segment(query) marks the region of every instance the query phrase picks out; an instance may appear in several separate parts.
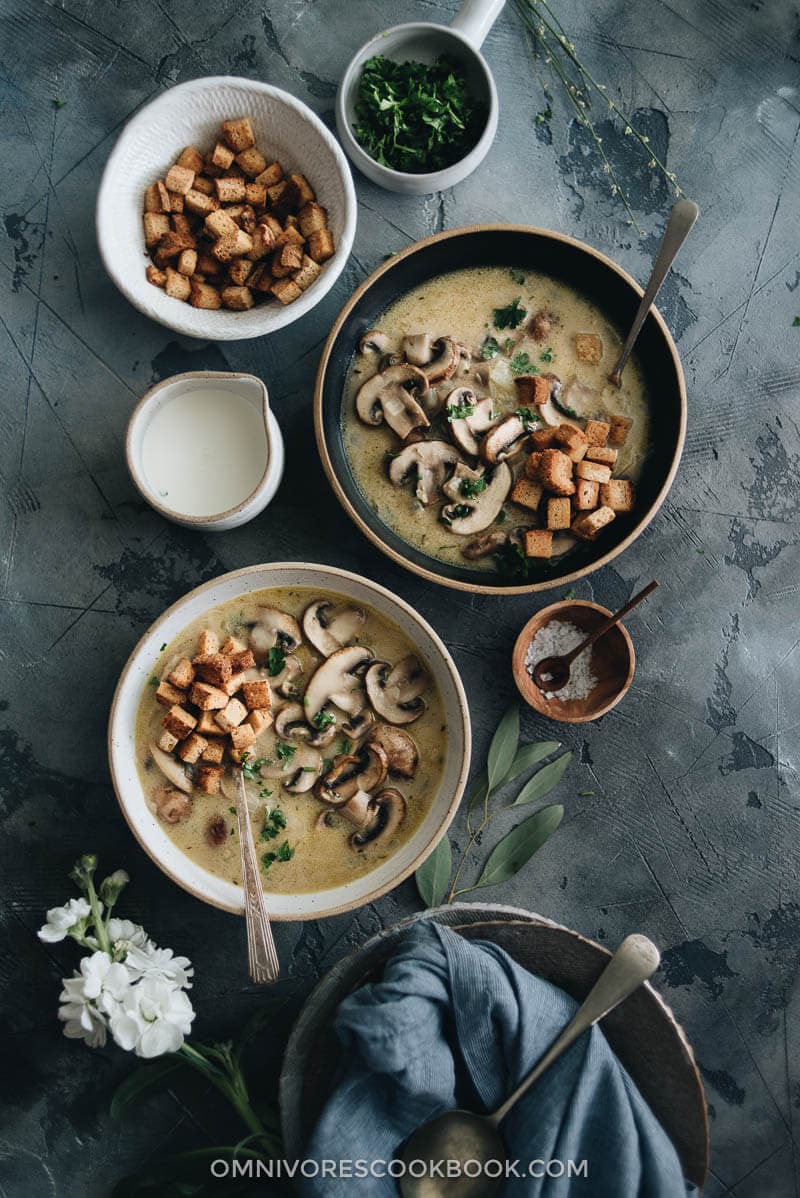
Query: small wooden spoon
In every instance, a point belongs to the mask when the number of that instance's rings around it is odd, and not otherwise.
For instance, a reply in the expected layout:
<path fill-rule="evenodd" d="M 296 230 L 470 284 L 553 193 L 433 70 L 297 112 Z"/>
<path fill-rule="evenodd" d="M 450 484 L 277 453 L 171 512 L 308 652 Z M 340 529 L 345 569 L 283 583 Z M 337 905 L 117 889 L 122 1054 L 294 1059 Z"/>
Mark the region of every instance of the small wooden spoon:
<path fill-rule="evenodd" d="M 555 655 L 541 659 L 535 665 L 532 672 L 533 680 L 542 692 L 553 693 L 563 689 L 569 681 L 571 664 L 584 650 L 592 645 L 618 623 L 624 616 L 652 593 L 659 586 L 658 582 L 654 580 L 630 600 L 623 607 L 600 624 L 575 648 L 565 655 Z"/>
<path fill-rule="evenodd" d="M 240 771 L 237 778 L 236 797 L 236 809 L 242 865 L 242 880 L 247 938 L 249 971 L 252 982 L 260 985 L 273 983 L 278 979 L 280 969 L 275 945 L 265 901 L 252 831 L 243 775 Z"/>

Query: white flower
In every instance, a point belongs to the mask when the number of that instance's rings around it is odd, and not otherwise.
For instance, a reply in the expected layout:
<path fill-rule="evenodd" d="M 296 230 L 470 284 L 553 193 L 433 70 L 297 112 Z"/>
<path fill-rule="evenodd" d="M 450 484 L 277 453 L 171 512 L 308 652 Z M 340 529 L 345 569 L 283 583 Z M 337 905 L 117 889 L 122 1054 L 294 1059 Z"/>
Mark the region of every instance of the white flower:
<path fill-rule="evenodd" d="M 108 922 L 108 932 L 109 938 L 116 951 L 114 955 L 124 955 L 134 946 L 139 946 L 146 943 L 147 937 L 145 930 L 131 921 L 112 917 Z"/>
<path fill-rule="evenodd" d="M 157 977 L 143 977 L 139 982 L 129 988 L 122 1002 L 110 1016 L 110 1028 L 115 1042 L 124 1049 L 144 1058 L 151 1058 L 177 1051 L 190 1031 L 194 1013 L 190 1002 L 184 991 Z"/>
<path fill-rule="evenodd" d="M 131 987 L 132 977 L 124 964 L 113 962 L 106 952 L 97 951 L 82 959 L 80 966 L 83 983 L 83 994 L 86 1000 L 93 1002 L 105 1015 L 111 1015 L 119 1003 L 123 1001 Z"/>
<path fill-rule="evenodd" d="M 61 1004 L 58 1011 L 58 1019 L 64 1023 L 63 1033 L 67 1038 L 82 1039 L 91 1047 L 103 1047 L 106 1042 L 107 1019 L 85 995 L 83 977 L 76 973 L 71 979 L 63 979 L 63 989 L 59 997 Z"/>
<path fill-rule="evenodd" d="M 148 940 L 144 944 L 133 946 L 128 952 L 125 963 L 132 977 L 163 979 L 175 986 L 182 988 L 190 988 L 191 984 L 189 979 L 193 976 L 194 970 L 189 959 L 183 956 L 174 956 L 173 950 L 160 948 Z"/>
<path fill-rule="evenodd" d="M 83 898 L 69 900 L 65 906 L 52 908 L 47 911 L 47 921 L 38 932 L 39 939 L 46 943 L 55 943 L 65 939 L 70 930 L 91 914 L 91 909 L 88 902 Z"/>

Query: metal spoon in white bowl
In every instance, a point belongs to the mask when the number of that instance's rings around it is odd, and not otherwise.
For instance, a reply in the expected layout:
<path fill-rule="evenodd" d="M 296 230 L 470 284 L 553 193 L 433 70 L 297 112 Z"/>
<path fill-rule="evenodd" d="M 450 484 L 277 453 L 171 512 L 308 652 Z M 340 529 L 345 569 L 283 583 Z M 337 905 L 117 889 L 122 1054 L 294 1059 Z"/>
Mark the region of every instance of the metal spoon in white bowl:
<path fill-rule="evenodd" d="M 267 911 L 252 831 L 243 775 L 239 771 L 237 779 L 235 798 L 241 856 L 245 919 L 246 923 L 249 969 L 251 980 L 257 984 L 268 984 L 277 980 L 280 970 L 275 944 Z"/>
<path fill-rule="evenodd" d="M 584 1032 L 615 1008 L 653 974 L 659 965 L 660 955 L 654 944 L 643 935 L 633 934 L 625 939 L 610 960 L 585 1000 L 566 1027 L 519 1085 L 497 1110 L 484 1116 L 457 1108 L 431 1120 L 415 1131 L 406 1142 L 400 1155 L 408 1171 L 398 1180 L 402 1198 L 492 1198 L 504 1179 L 504 1171 L 493 1164 L 506 1162 L 506 1153 L 498 1126 L 517 1102 L 561 1054 Z M 469 1166 L 469 1173 L 448 1177 L 445 1172 L 449 1161 Z M 436 1166 L 437 1173 L 413 1177 L 408 1170 L 412 1161 L 414 1174 L 423 1173 L 417 1161 Z M 489 1161 L 493 1166 L 491 1174 L 484 1169 Z"/>
<path fill-rule="evenodd" d="M 673 207 L 652 270 L 649 280 L 627 338 L 617 361 L 609 376 L 609 381 L 619 387 L 623 370 L 651 307 L 678 252 L 701 212 L 696 202 L 682 197 Z"/>

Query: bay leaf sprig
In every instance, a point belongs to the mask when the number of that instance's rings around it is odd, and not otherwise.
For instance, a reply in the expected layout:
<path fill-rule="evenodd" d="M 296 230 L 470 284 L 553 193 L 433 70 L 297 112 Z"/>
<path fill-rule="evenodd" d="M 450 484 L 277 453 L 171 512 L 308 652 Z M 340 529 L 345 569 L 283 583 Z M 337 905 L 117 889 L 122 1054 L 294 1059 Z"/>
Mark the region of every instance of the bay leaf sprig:
<path fill-rule="evenodd" d="M 553 757 L 562 745 L 557 741 L 543 741 L 519 744 L 519 708 L 514 704 L 504 715 L 491 741 L 486 766 L 475 781 L 467 799 L 467 840 L 454 868 L 452 844 L 446 835 L 415 874 L 418 891 L 428 907 L 435 907 L 472 891 L 504 882 L 519 872 L 557 829 L 563 817 L 563 807 L 557 803 L 546 806 L 517 824 L 501 838 L 490 852 L 476 881 L 470 885 L 459 885 L 464 868 L 489 825 L 502 813 L 540 802 L 558 785 L 572 757 L 571 751 Z M 496 802 L 514 781 L 550 757 L 554 758 L 529 777 L 512 800 Z"/>

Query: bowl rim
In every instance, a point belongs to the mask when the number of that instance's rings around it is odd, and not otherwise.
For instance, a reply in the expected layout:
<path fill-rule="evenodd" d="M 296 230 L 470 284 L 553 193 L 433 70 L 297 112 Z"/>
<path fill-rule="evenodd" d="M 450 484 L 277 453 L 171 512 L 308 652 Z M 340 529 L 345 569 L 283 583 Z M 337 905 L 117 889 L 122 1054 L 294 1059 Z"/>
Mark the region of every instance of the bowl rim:
<path fill-rule="evenodd" d="M 183 309 L 196 310 L 183 303 L 173 319 L 150 308 L 143 297 L 149 293 L 142 290 L 143 272 L 138 286 L 130 284 L 127 276 L 117 270 L 115 256 L 106 231 L 110 226 L 110 210 L 113 199 L 111 176 L 119 160 L 123 158 L 128 136 L 147 124 L 155 107 L 168 108 L 176 100 L 185 100 L 198 92 L 224 86 L 233 86 L 270 96 L 294 111 L 312 127 L 334 160 L 344 193 L 343 230 L 332 258 L 324 264 L 322 274 L 299 299 L 289 304 L 267 309 L 270 318 L 269 327 L 260 330 L 244 327 L 235 321 L 220 321 L 220 327 L 214 330 L 213 339 L 229 341 L 255 339 L 286 327 L 310 311 L 333 287 L 350 257 L 357 224 L 358 203 L 351 171 L 347 158 L 340 144 L 321 119 L 309 106 L 286 90 L 261 81 L 233 75 L 203 75 L 172 86 L 142 106 L 124 125 L 103 168 L 95 206 L 95 236 L 105 271 L 122 295 L 142 314 L 159 324 L 183 335 L 207 339 L 209 334 L 199 331 L 192 319 L 183 319 Z M 237 313 L 229 312 L 224 315 L 235 317 Z"/>
<path fill-rule="evenodd" d="M 159 857 L 135 825 L 129 814 L 123 794 L 125 788 L 118 773 L 114 740 L 120 715 L 120 701 L 129 676 L 138 663 L 139 656 L 146 643 L 166 620 L 198 596 L 230 580 L 244 578 L 265 570 L 314 570 L 333 580 L 343 579 L 357 583 L 378 594 L 390 604 L 400 608 L 413 623 L 421 626 L 434 643 L 454 689 L 464 746 L 463 756 L 450 800 L 438 826 L 428 842 L 405 868 L 396 873 L 382 885 L 375 886 L 362 896 L 308 913 L 269 914 L 273 922 L 300 922 L 310 919 L 326 918 L 369 905 L 398 886 L 420 867 L 445 835 L 460 805 L 466 787 L 471 761 L 472 735 L 469 704 L 459 671 L 444 641 L 423 616 L 406 601 L 382 585 L 352 571 L 320 563 L 297 561 L 276 561 L 255 564 L 224 573 L 188 591 L 163 611 L 144 631 L 129 654 L 115 687 L 109 714 L 106 741 L 108 764 L 115 796 L 130 831 L 149 858 L 172 882 L 204 903 L 240 916 L 244 916 L 244 908 L 208 894 L 188 879 L 179 877 Z M 192 864 L 191 858 L 182 854 Z"/>
<path fill-rule="evenodd" d="M 532 615 L 522 628 L 516 639 L 512 653 L 512 672 L 517 689 L 528 706 L 539 715 L 558 723 L 579 724 L 593 722 L 605 715 L 618 705 L 629 691 L 635 673 L 636 661 L 635 648 L 629 631 L 621 621 L 615 626 L 621 634 L 628 653 L 628 668 L 626 678 L 618 693 L 603 706 L 590 714 L 572 716 L 560 715 L 539 706 L 528 697 L 527 691 L 536 692 L 536 686 L 527 674 L 522 651 L 532 638 L 535 625 L 538 629 L 568 608 L 580 607 L 592 610 L 606 617 L 613 614 L 609 609 L 592 601 L 579 599 L 561 599 L 540 609 Z"/>
<path fill-rule="evenodd" d="M 387 544 L 378 533 L 361 517 L 335 472 L 326 441 L 323 416 L 324 387 L 327 369 L 333 348 L 344 323 L 355 307 L 378 279 L 393 269 L 396 264 L 433 245 L 449 239 L 488 232 L 519 233 L 549 239 L 584 252 L 615 273 L 640 300 L 644 291 L 630 274 L 603 252 L 574 237 L 536 226 L 503 222 L 463 226 L 431 235 L 411 244 L 375 269 L 361 284 L 345 304 L 332 326 L 322 351 L 314 387 L 314 427 L 318 450 L 325 474 L 340 504 L 356 526 L 382 552 L 400 566 L 437 585 L 474 594 L 500 595 L 529 595 L 572 583 L 607 565 L 632 544 L 648 527 L 664 502 L 676 475 L 684 446 L 687 422 L 687 398 L 684 374 L 676 346 L 665 320 L 655 304 L 650 309 L 670 354 L 676 375 L 680 411 L 678 435 L 670 465 L 663 483 L 652 504 L 622 541 L 593 562 L 556 578 L 520 585 L 486 585 L 443 576 L 435 570 L 414 562 Z"/>
<path fill-rule="evenodd" d="M 126 462 L 131 479 L 144 499 L 161 515 L 173 521 L 179 520 L 183 526 L 211 530 L 255 505 L 271 485 L 282 468 L 282 449 L 278 450 L 275 434 L 276 421 L 270 404 L 268 388 L 259 376 L 247 371 L 217 371 L 195 370 L 168 376 L 155 383 L 141 396 L 129 417 L 125 435 L 125 450 Z M 263 473 L 253 490 L 233 507 L 207 516 L 190 515 L 161 503 L 147 480 L 133 447 L 135 428 L 143 418 L 159 392 L 174 384 L 190 380 L 208 381 L 240 379 L 252 381 L 260 388 L 263 412 L 265 416 L 264 428 L 267 450 L 267 456 Z M 253 519 L 257 513 L 253 511 Z"/>
<path fill-rule="evenodd" d="M 335 105 L 338 132 L 345 151 L 355 166 L 364 174 L 368 166 L 374 174 L 382 176 L 385 186 L 412 181 L 418 186 L 430 185 L 430 192 L 452 185 L 448 180 L 453 172 L 458 172 L 460 181 L 477 168 L 486 156 L 496 136 L 499 116 L 499 99 L 493 73 L 482 51 L 460 30 L 454 26 L 432 21 L 412 21 L 390 26 L 377 33 L 362 44 L 350 59 L 342 75 L 337 91 Z M 485 78 L 489 100 L 485 124 L 478 139 L 465 155 L 448 166 L 432 172 L 408 172 L 385 166 L 366 152 L 355 137 L 347 120 L 346 95 L 355 71 L 367 61 L 366 51 L 376 51 L 385 37 L 400 32 L 410 32 L 417 30 L 431 30 L 451 36 L 470 52 L 481 67 Z M 460 173 L 467 167 L 466 174 Z"/>

